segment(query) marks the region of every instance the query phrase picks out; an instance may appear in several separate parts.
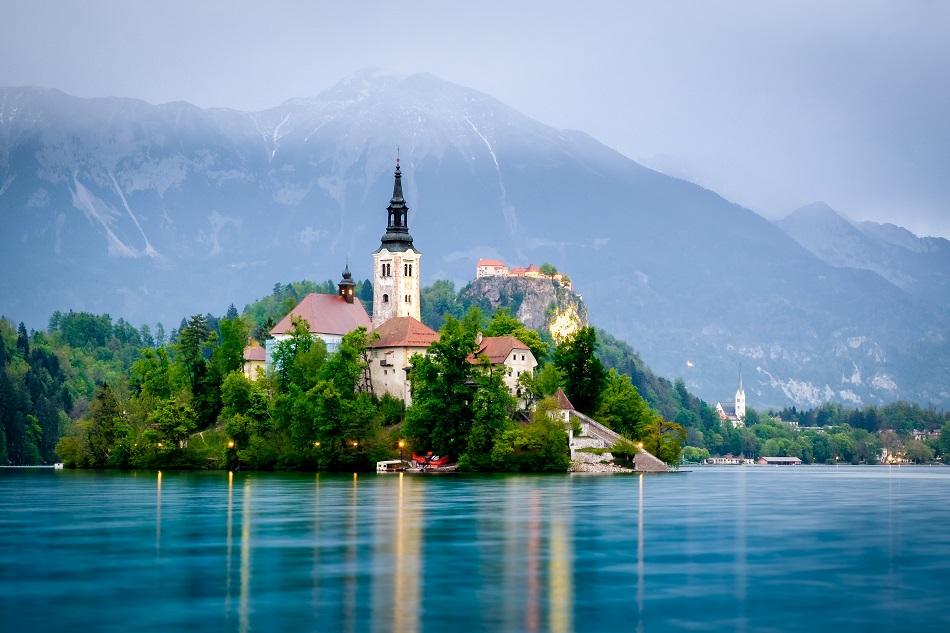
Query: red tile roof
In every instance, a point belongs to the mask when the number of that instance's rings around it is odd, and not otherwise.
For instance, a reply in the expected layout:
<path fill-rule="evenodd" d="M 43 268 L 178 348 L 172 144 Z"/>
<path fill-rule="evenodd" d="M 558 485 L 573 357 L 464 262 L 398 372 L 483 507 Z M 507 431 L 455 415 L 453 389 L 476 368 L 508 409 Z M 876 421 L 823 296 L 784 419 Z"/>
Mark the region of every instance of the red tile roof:
<path fill-rule="evenodd" d="M 396 317 L 388 320 L 375 329 L 375 333 L 379 334 L 379 339 L 371 346 L 375 348 L 404 347 L 411 347 L 426 348 L 439 338 L 438 333 L 429 328 L 413 317 Z"/>
<path fill-rule="evenodd" d="M 523 343 L 518 339 L 512 336 L 502 336 L 498 337 L 483 337 L 475 354 L 469 356 L 469 362 L 473 363 L 477 363 L 477 357 L 484 355 L 489 359 L 492 364 L 500 364 L 505 362 L 511 352 L 516 349 L 529 351 L 528 346 Z"/>
<path fill-rule="evenodd" d="M 304 319 L 308 322 L 311 333 L 318 334 L 345 335 L 363 325 L 368 331 L 371 327 L 370 320 L 361 302 L 357 300 L 352 303 L 347 303 L 343 297 L 335 295 L 311 293 L 304 297 L 299 304 L 295 307 L 270 331 L 271 335 L 288 334 L 292 328 L 292 317 L 296 316 Z"/>
<path fill-rule="evenodd" d="M 266 349 L 258 345 L 250 345 L 252 346 L 245 347 L 243 353 L 243 359 L 246 361 L 266 361 Z"/>
<path fill-rule="evenodd" d="M 506 267 L 506 265 L 503 261 L 496 259 L 487 259 L 483 258 L 478 260 L 477 265 L 478 267 L 485 266 L 495 266 Z"/>
<path fill-rule="evenodd" d="M 558 388 L 554 395 L 555 398 L 557 399 L 559 408 L 563 410 L 575 410 L 575 408 L 561 388 Z"/>

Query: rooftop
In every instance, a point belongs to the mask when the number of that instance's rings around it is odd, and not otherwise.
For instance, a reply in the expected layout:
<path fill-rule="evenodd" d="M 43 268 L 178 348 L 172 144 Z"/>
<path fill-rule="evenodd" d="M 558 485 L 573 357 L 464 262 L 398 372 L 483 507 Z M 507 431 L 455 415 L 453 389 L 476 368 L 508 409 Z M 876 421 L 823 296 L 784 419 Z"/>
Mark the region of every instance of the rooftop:
<path fill-rule="evenodd" d="M 414 347 L 425 348 L 437 341 L 439 337 L 438 333 L 434 331 L 413 317 L 396 317 L 388 320 L 374 330 L 380 337 L 372 344 L 372 348 L 405 347 Z"/>
<path fill-rule="evenodd" d="M 359 300 L 348 304 L 343 297 L 336 295 L 310 293 L 296 306 L 270 331 L 271 335 L 289 334 L 292 329 L 292 318 L 296 316 L 308 321 L 310 333 L 316 334 L 345 335 L 361 326 L 371 330 L 371 323 L 365 309 Z"/>
<path fill-rule="evenodd" d="M 476 363 L 479 356 L 486 356 L 492 364 L 500 364 L 505 362 L 511 352 L 516 349 L 521 350 L 530 351 L 529 347 L 514 336 L 500 336 L 498 337 L 482 337 L 477 350 L 474 354 L 469 356 L 469 362 Z"/>
<path fill-rule="evenodd" d="M 243 353 L 243 359 L 246 361 L 266 361 L 266 349 L 258 345 L 250 345 L 252 346 L 245 347 Z"/>

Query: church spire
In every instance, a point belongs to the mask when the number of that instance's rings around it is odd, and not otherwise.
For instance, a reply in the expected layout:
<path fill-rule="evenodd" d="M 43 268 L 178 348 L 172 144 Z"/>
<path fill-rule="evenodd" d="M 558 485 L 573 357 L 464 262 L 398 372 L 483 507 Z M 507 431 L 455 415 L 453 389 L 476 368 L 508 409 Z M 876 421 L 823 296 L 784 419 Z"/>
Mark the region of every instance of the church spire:
<path fill-rule="evenodd" d="M 388 218 L 386 232 L 382 238 L 380 250 L 385 248 L 391 252 L 401 252 L 414 247 L 412 238 L 409 233 L 408 222 L 408 213 L 409 209 L 404 198 L 402 186 L 400 161 L 397 148 L 396 166 L 394 176 L 393 195 L 387 208 Z"/>
<path fill-rule="evenodd" d="M 354 299 L 354 291 L 356 283 L 352 280 L 352 275 L 349 269 L 347 260 L 346 266 L 342 274 L 342 278 L 338 285 L 339 295 L 348 303 L 353 303 Z"/>

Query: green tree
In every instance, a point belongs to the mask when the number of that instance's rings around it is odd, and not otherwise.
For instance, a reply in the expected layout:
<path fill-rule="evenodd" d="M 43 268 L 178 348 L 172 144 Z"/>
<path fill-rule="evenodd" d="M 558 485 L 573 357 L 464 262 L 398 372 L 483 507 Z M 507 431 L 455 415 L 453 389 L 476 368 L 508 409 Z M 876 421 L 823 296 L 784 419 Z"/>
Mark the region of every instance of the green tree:
<path fill-rule="evenodd" d="M 545 262 L 540 267 L 540 272 L 545 275 L 551 277 L 555 276 L 558 272 L 556 267 L 552 264 Z"/>
<path fill-rule="evenodd" d="M 91 466 L 100 467 L 110 465 L 112 452 L 120 441 L 126 439 L 130 430 L 125 418 L 122 408 L 112 388 L 107 384 L 102 384 L 97 389 L 90 407 L 87 443 L 90 456 L 89 462 Z"/>
<path fill-rule="evenodd" d="M 457 296 L 454 285 L 451 281 L 437 280 L 432 285 L 422 289 L 420 301 L 421 320 L 432 329 L 440 330 L 447 317 L 462 319 L 464 309 Z"/>
<path fill-rule="evenodd" d="M 483 359 L 474 375 L 476 384 L 472 405 L 473 422 L 467 440 L 467 445 L 464 453 L 459 460 L 460 468 L 467 470 L 491 470 L 492 466 L 491 453 L 496 440 L 509 423 L 516 404 L 509 392 L 504 380 L 504 367 L 493 367 L 487 359 Z"/>
<path fill-rule="evenodd" d="M 213 352 L 212 361 L 215 365 L 220 376 L 225 376 L 234 371 L 241 370 L 243 363 L 243 351 L 247 344 L 249 328 L 246 322 L 237 316 L 233 304 L 230 310 L 234 310 L 235 318 L 226 318 L 220 321 L 220 342 Z"/>
<path fill-rule="evenodd" d="M 933 461 L 934 455 L 933 449 L 928 446 L 923 442 L 919 440 L 912 439 L 905 443 L 904 449 L 905 453 L 905 458 L 914 463 L 927 463 Z"/>
<path fill-rule="evenodd" d="M 542 339 L 538 331 L 526 327 L 504 307 L 495 312 L 489 322 L 485 331 L 486 336 L 513 336 L 528 346 L 538 363 L 543 363 L 548 353 L 548 345 Z"/>
<path fill-rule="evenodd" d="M 406 411 L 405 432 L 413 441 L 414 446 L 427 448 L 438 453 L 458 456 L 465 452 L 465 444 L 471 430 L 472 420 L 471 404 L 473 400 L 475 383 L 473 376 L 473 368 L 467 359 L 476 349 L 473 327 L 448 316 L 440 331 L 440 339 L 431 345 L 427 355 L 416 355 L 411 360 L 410 378 L 412 391 L 412 404 Z"/>
<path fill-rule="evenodd" d="M 600 403 L 593 417 L 606 426 L 632 439 L 639 439 L 644 437 L 646 430 L 659 414 L 652 410 L 633 385 L 629 376 L 620 374 L 615 370 L 611 369 L 606 376 L 604 388 L 599 398 Z"/>
<path fill-rule="evenodd" d="M 950 422 L 946 422 L 941 428 L 938 445 L 939 451 L 944 458 L 944 462 L 947 462 L 950 455 Z"/>
<path fill-rule="evenodd" d="M 174 399 L 160 404 L 148 417 L 148 424 L 156 432 L 163 449 L 176 447 L 180 449 L 187 447 L 189 437 L 197 430 L 196 421 L 196 413 L 190 406 L 176 399 Z"/>
<path fill-rule="evenodd" d="M 563 373 L 565 382 L 565 392 L 576 408 L 585 413 L 590 414 L 596 411 L 606 378 L 606 373 L 601 362 L 596 355 L 597 341 L 595 329 L 589 326 L 580 329 L 571 337 L 559 344 L 555 351 L 554 362 Z"/>

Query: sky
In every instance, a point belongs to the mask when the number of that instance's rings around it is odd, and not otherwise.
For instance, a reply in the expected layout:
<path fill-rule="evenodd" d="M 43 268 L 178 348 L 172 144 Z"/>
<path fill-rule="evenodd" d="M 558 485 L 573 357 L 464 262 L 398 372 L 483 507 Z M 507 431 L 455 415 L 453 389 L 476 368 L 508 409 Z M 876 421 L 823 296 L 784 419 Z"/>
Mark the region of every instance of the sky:
<path fill-rule="evenodd" d="M 315 95 L 356 71 L 373 67 L 400 74 L 424 72 L 483 91 L 548 125 L 581 130 L 643 164 L 703 185 L 770 218 L 782 217 L 803 204 L 823 200 L 848 218 L 898 223 L 920 234 L 950 236 L 950 2 L 915 0 L 893 1 L 633 1 L 483 0 L 467 3 L 402 0 L 223 2 L 114 0 L 0 0 L 0 86 L 50 86 L 81 97 L 125 96 L 157 103 L 183 100 L 200 106 L 261 110 L 290 98 Z"/>

